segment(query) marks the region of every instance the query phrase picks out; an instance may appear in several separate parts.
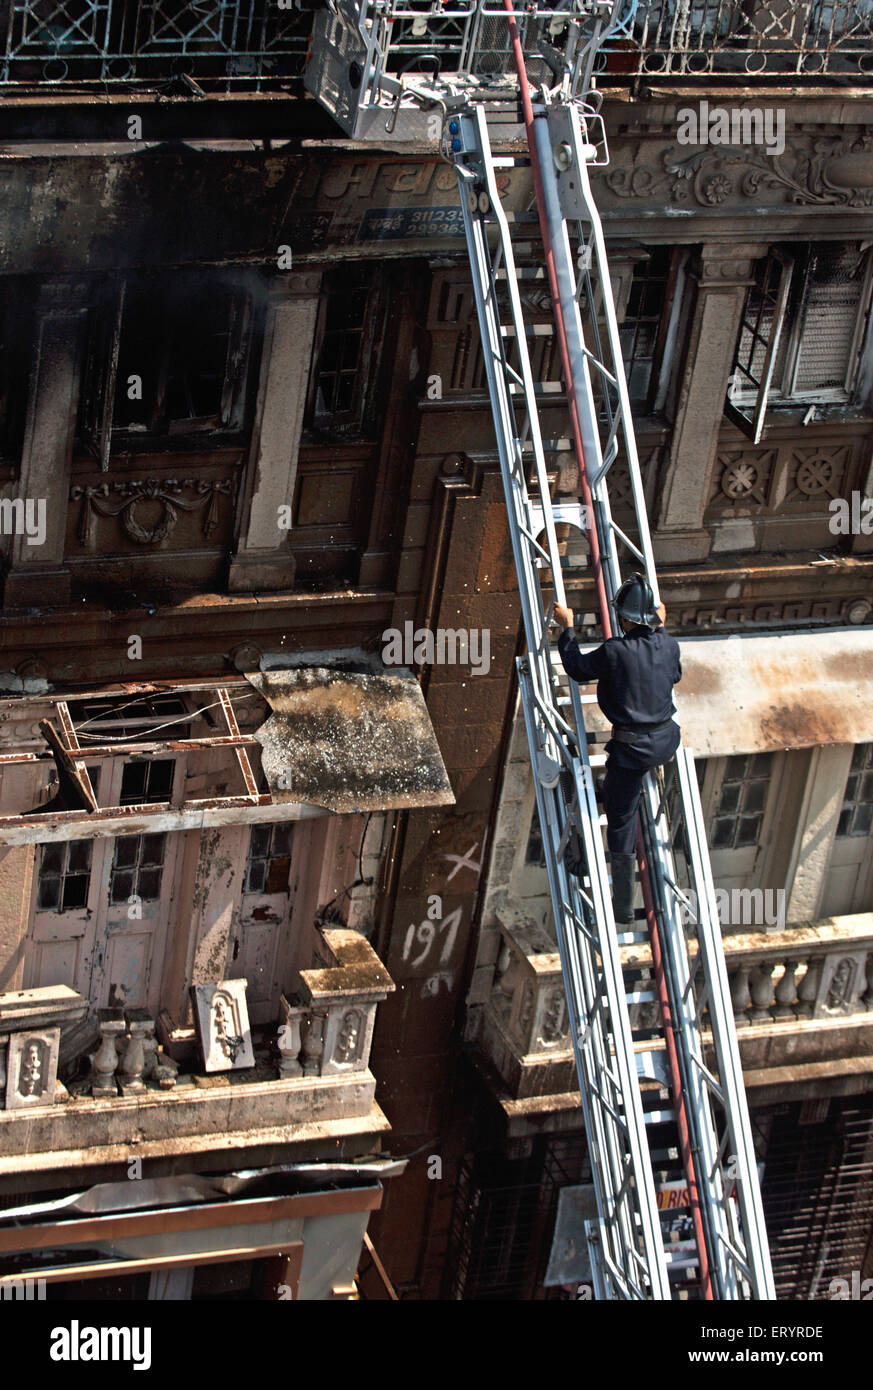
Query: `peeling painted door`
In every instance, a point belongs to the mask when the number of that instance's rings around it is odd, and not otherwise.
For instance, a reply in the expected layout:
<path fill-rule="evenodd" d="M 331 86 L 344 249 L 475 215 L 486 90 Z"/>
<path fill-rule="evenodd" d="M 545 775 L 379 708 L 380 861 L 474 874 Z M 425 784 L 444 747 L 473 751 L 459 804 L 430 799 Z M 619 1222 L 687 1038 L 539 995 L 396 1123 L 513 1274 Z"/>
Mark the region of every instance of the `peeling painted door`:
<path fill-rule="evenodd" d="M 88 998 L 100 906 L 99 888 L 106 840 L 68 840 L 37 845 L 30 924 L 25 938 L 24 989 L 65 984 Z M 95 765 L 88 768 L 92 786 L 98 791 L 101 768 Z"/>
<path fill-rule="evenodd" d="M 100 903 L 89 995 L 93 1007 L 159 1008 L 165 942 L 175 896 L 179 834 L 156 832 L 119 836 L 108 842 L 100 877 Z M 149 803 L 171 798 L 173 785 L 181 783 L 171 759 L 147 763 L 117 763 L 113 769 L 110 795 L 119 804 Z"/>
<path fill-rule="evenodd" d="M 279 973 L 280 948 L 290 932 L 290 874 L 293 837 L 293 824 L 287 822 L 252 827 L 240 908 L 238 935 L 233 974 L 248 980 L 247 997 L 250 1020 L 254 1023 L 270 1022 L 276 1018 L 280 988 Z"/>
<path fill-rule="evenodd" d="M 87 863 L 90 878 L 93 868 L 94 841 L 68 841 L 37 847 L 37 866 L 34 907 L 25 944 L 25 963 L 23 987 L 27 989 L 64 984 L 87 996 L 94 948 L 97 913 L 96 894 L 89 883 L 85 903 L 80 906 L 70 907 L 67 886 L 71 878 L 81 876 L 68 872 Z M 69 905 L 64 908 L 65 891 Z"/>
<path fill-rule="evenodd" d="M 832 847 L 819 910 L 821 917 L 845 915 L 869 911 L 873 902 L 873 744 L 860 744 L 855 747 L 845 789 L 837 828 Z"/>
<path fill-rule="evenodd" d="M 707 831 L 714 883 L 717 888 L 740 890 L 760 886 L 762 870 L 778 819 L 781 786 L 785 770 L 785 754 L 751 753 L 706 760 L 701 797 Z"/>
<path fill-rule="evenodd" d="M 164 948 L 174 898 L 175 874 L 179 836 L 173 833 L 118 837 L 113 841 L 104 861 L 101 898 L 104 909 L 98 922 L 90 994 L 94 1007 L 143 1007 L 158 1009 Z"/>

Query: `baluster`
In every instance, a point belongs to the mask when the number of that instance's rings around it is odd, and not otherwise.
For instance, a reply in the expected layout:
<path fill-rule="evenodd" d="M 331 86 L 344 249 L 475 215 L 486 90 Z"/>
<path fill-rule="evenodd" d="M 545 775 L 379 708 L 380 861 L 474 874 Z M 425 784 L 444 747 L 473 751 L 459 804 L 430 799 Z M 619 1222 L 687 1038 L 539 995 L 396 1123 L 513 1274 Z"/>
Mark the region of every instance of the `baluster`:
<path fill-rule="evenodd" d="M 155 1073 L 158 1066 L 158 1044 L 155 1034 L 155 1021 L 150 1017 L 145 1020 L 146 1026 L 142 1041 L 144 1055 L 143 1080 L 155 1079 Z"/>
<path fill-rule="evenodd" d="M 305 1018 L 303 1033 L 302 1049 L 303 1065 L 303 1074 L 308 1076 L 320 1074 L 324 1048 L 324 1035 L 326 1023 L 325 1015 L 314 1012 Z"/>
<path fill-rule="evenodd" d="M 143 1079 L 146 1062 L 145 1040 L 150 1028 L 153 1035 L 155 1024 L 147 1009 L 133 1009 L 128 1012 L 129 1038 L 119 1070 L 118 1078 L 121 1085 L 122 1095 L 135 1095 L 144 1092 L 146 1088 Z"/>
<path fill-rule="evenodd" d="M 767 1022 L 771 1021 L 770 1009 L 773 1001 L 773 993 L 772 976 L 773 968 L 772 963 L 764 961 L 757 964 L 751 972 L 750 985 L 753 1007 L 751 1013 L 751 1022 Z"/>
<path fill-rule="evenodd" d="M 749 989 L 750 966 L 741 963 L 730 976 L 730 990 L 736 1027 L 749 1026 L 750 1020 L 746 1012 L 751 1002 L 751 995 Z"/>
<path fill-rule="evenodd" d="M 799 1017 L 812 1017 L 814 1010 L 822 974 L 823 958 L 813 958 L 808 962 L 806 972 L 798 987 L 798 1001 L 795 1007 Z"/>
<path fill-rule="evenodd" d="M 494 988 L 511 998 L 512 988 L 507 988 L 505 984 L 507 973 L 512 962 L 512 952 L 505 938 L 501 938 L 501 943 L 495 968 Z"/>
<path fill-rule="evenodd" d="M 866 956 L 865 965 L 865 976 L 867 984 L 867 988 L 861 997 L 860 1003 L 862 1003 L 867 1011 L 873 1010 L 873 951 Z"/>
<path fill-rule="evenodd" d="M 304 1009 L 290 1005 L 283 995 L 280 1000 L 280 1024 L 278 1034 L 278 1049 L 280 1057 L 278 1072 L 280 1078 L 295 1077 L 303 1074 L 303 1068 L 299 1060 L 301 1048 L 301 1026 L 305 1018 Z"/>
<path fill-rule="evenodd" d="M 794 1006 L 797 992 L 796 985 L 796 974 L 799 962 L 787 958 L 784 963 L 784 972 L 775 989 L 775 997 L 776 1005 L 774 1012 L 774 1019 L 793 1019 L 795 1015 Z"/>
<path fill-rule="evenodd" d="M 100 1031 L 101 1041 L 94 1059 L 91 1092 L 95 1098 L 110 1098 L 117 1097 L 118 1091 L 115 1075 L 118 1065 L 117 1041 L 125 1032 L 126 1027 L 123 1010 L 119 1009 L 98 1009 L 97 1020 Z"/>

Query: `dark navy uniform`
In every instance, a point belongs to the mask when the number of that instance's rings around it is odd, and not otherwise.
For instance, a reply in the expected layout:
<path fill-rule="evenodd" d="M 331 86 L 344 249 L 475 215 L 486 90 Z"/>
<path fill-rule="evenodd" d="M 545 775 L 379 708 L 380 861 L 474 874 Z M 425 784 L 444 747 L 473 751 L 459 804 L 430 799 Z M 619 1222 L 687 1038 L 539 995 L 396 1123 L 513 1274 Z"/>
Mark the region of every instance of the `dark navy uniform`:
<path fill-rule="evenodd" d="M 590 653 L 582 655 L 572 629 L 564 629 L 557 645 L 566 673 L 581 684 L 597 680 L 597 700 L 613 727 L 613 736 L 605 747 L 608 755 L 603 799 L 607 820 L 607 844 L 610 851 L 627 854 L 635 853 L 638 804 L 645 772 L 671 759 L 680 743 L 680 727 L 674 722 L 673 686 L 682 678 L 679 643 L 662 628 L 655 630 L 637 624 L 623 637 L 611 638 Z"/>

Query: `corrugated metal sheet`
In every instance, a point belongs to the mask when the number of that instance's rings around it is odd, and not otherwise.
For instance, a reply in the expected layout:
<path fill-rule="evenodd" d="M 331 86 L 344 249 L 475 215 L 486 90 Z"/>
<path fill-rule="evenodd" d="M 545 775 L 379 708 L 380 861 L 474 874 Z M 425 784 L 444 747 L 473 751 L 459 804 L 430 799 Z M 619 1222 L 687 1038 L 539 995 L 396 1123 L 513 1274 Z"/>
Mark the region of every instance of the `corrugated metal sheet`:
<path fill-rule="evenodd" d="M 274 714 L 254 733 L 262 748 L 262 766 L 274 802 L 308 802 L 338 813 L 452 804 L 454 797 L 420 687 L 409 677 L 354 674 L 334 669 L 305 667 L 292 670 L 259 672 L 246 676 L 270 704 Z"/>
<path fill-rule="evenodd" d="M 725 756 L 733 753 L 774 751 L 828 744 L 852 744 L 873 741 L 873 630 L 865 627 L 796 634 L 680 639 L 683 679 L 676 689 L 676 702 L 685 745 L 700 757 Z M 609 728 L 596 707 L 590 722 L 593 728 Z"/>

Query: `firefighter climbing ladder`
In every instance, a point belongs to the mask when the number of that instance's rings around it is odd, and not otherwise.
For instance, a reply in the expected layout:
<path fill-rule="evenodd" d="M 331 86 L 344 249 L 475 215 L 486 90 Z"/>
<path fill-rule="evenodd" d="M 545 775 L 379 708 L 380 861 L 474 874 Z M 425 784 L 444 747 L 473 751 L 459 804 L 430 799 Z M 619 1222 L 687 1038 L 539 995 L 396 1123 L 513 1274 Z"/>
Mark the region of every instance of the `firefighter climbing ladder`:
<path fill-rule="evenodd" d="M 616 19 L 613 7 L 585 0 L 515 12 L 478 0 L 401 6 L 390 0 L 361 0 L 353 11 L 339 1 L 321 31 L 337 51 L 336 15 L 356 45 L 358 74 L 345 98 L 353 122 L 357 99 L 379 115 L 369 134 L 390 135 L 404 96 L 441 111 L 444 154 L 456 170 L 528 649 L 517 665 L 596 1198 L 597 1218 L 588 1223 L 589 1254 L 597 1298 L 669 1299 L 677 1278 L 692 1264 L 703 1298 L 774 1298 L 760 1192 L 693 757 L 681 748 L 663 776 L 646 776 L 637 849 L 647 928 L 617 935 L 594 779 L 604 755 L 590 756 L 583 704 L 594 699 L 561 679 L 539 575 L 545 569 L 557 603 L 565 599 L 556 526 L 567 523 L 587 531 L 603 630 L 613 632 L 613 601 L 621 581 L 620 548 L 646 573 L 658 602 L 657 582 L 602 228 L 590 188 L 589 165 L 605 162 L 605 137 L 589 86 L 597 46 Z M 428 14 L 454 25 L 456 72 L 405 86 L 385 70 L 392 36 L 428 38 Z M 660 1223 L 655 1175 L 675 1160 L 651 1140 L 668 1123 L 675 1126 L 695 1253 L 676 1259 Z M 542 439 L 541 410 L 557 404 L 569 410 L 580 477 L 581 502 L 552 503 L 546 456 L 562 442 Z M 483 78 L 476 46 L 512 58 L 529 149 L 525 157 L 492 155 L 489 129 L 506 120 L 507 79 Z M 564 381 L 534 381 L 529 343 L 545 331 L 525 313 L 529 279 L 549 292 Z M 533 169 L 536 213 L 511 215 L 501 205 L 496 171 L 520 164 Z M 558 83 L 531 94 L 525 65 L 544 24 L 566 36 L 562 52 L 540 40 L 539 48 Z M 613 520 L 609 494 L 611 470 L 619 457 L 628 470 L 635 540 Z M 649 942 L 654 982 L 628 988 L 622 969 L 621 948 Z M 515 264 L 513 232 L 527 220 L 539 224 L 545 264 Z M 655 1003 L 658 1019 L 645 1030 L 631 1027 L 631 1010 Z M 650 1082 L 673 1093 L 669 1109 L 646 1106 L 656 1090 Z M 340 105 L 335 81 L 328 103 L 336 114 Z"/>

